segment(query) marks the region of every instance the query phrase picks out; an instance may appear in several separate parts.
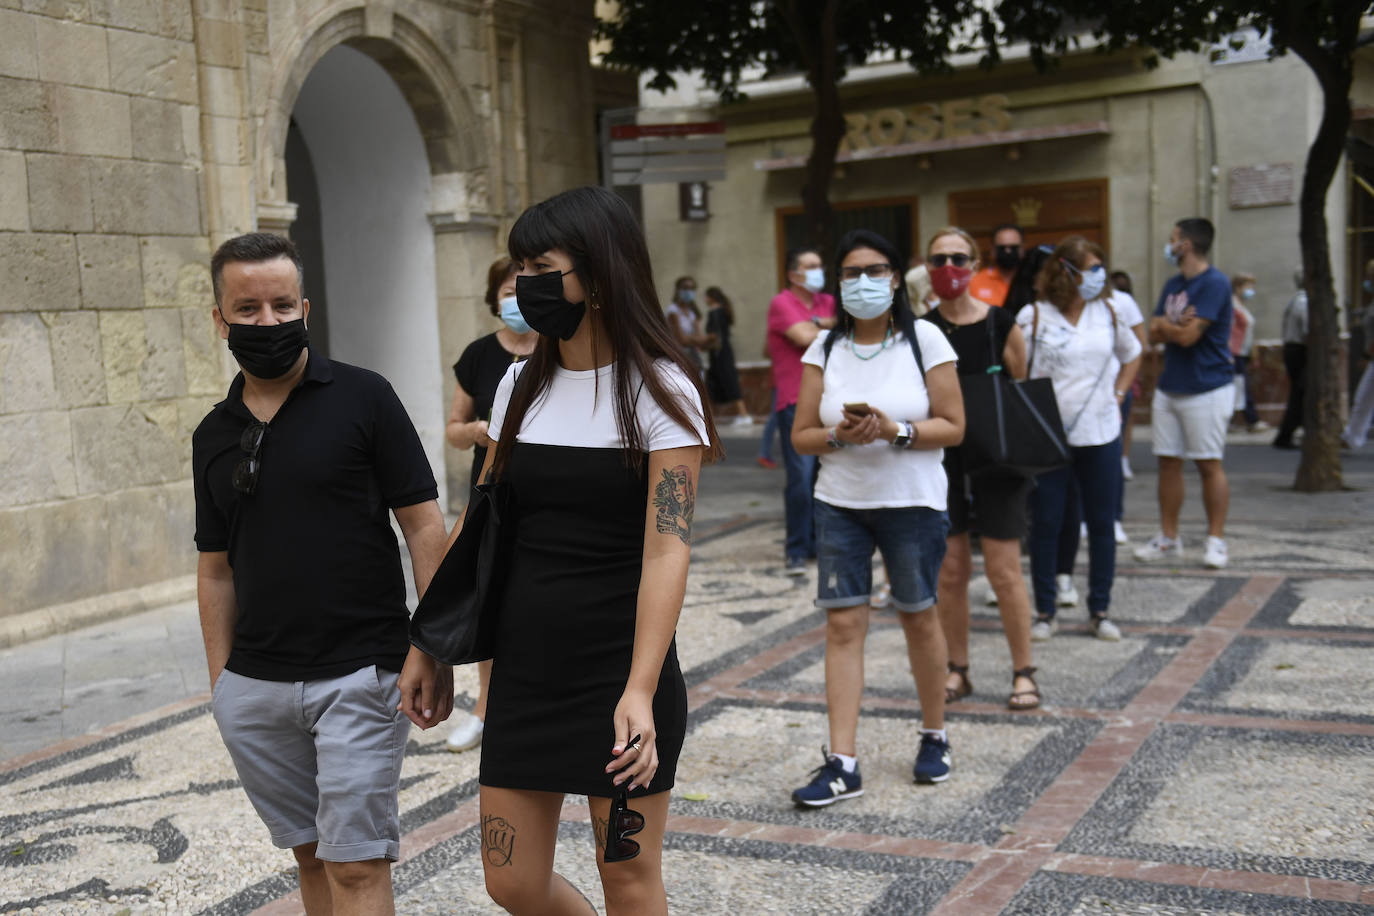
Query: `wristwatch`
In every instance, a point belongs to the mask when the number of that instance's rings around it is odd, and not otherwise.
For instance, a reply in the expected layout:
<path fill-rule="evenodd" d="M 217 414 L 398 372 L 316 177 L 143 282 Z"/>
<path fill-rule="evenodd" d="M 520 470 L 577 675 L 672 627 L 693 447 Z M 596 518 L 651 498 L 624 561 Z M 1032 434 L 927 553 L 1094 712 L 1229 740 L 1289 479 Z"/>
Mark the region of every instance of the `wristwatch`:
<path fill-rule="evenodd" d="M 915 433 L 915 429 L 912 423 L 905 421 L 896 421 L 898 429 L 898 431 L 892 442 L 892 447 L 899 449 L 905 449 L 909 447 Z"/>

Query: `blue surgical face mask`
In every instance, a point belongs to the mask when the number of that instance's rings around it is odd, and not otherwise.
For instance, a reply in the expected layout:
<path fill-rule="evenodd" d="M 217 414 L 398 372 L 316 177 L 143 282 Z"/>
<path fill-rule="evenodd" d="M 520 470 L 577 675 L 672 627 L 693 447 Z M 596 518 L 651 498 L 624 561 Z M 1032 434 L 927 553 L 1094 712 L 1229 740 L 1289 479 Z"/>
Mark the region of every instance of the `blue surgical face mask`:
<path fill-rule="evenodd" d="M 805 278 L 803 284 L 804 288 L 813 293 L 821 291 L 824 287 L 825 280 L 823 268 L 818 267 L 805 270 Z"/>
<path fill-rule="evenodd" d="M 842 280 L 840 289 L 842 305 L 846 312 L 857 319 L 864 320 L 879 317 L 892 307 L 893 291 L 890 278 L 874 279 L 863 275 L 854 279 Z"/>
<path fill-rule="evenodd" d="M 510 330 L 517 334 L 527 333 L 530 329 L 519 309 L 517 297 L 509 296 L 499 300 L 500 312 L 500 317 Z"/>
<path fill-rule="evenodd" d="M 1063 266 L 1079 278 L 1077 289 L 1080 296 L 1084 302 L 1092 301 L 1101 293 L 1106 284 L 1106 274 L 1105 267 L 1099 264 L 1085 271 L 1078 268 L 1068 261 L 1060 259 Z"/>
<path fill-rule="evenodd" d="M 1081 281 L 1078 285 L 1078 292 L 1084 302 L 1092 301 L 1098 297 L 1106 285 L 1106 270 L 1101 264 L 1080 274 Z"/>
<path fill-rule="evenodd" d="M 1164 255 L 1169 264 L 1175 267 L 1179 265 L 1180 260 L 1178 254 L 1175 253 L 1172 242 L 1166 242 L 1164 249 Z"/>
<path fill-rule="evenodd" d="M 687 304 L 694 303 L 695 291 L 691 289 L 680 289 L 678 296 L 680 301 Z"/>
<path fill-rule="evenodd" d="M 1249 300 L 1253 298 L 1255 294 L 1255 288 L 1251 287 L 1246 287 L 1241 292 L 1241 298 L 1245 300 Z"/>

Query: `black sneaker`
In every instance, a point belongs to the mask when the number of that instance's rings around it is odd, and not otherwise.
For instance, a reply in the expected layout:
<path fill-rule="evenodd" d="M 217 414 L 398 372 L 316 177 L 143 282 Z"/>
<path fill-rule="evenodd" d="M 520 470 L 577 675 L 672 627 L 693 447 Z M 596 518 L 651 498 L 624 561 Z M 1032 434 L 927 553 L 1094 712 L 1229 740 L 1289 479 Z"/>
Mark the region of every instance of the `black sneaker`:
<path fill-rule="evenodd" d="M 913 770 L 915 783 L 930 784 L 942 782 L 948 779 L 951 771 L 951 759 L 950 744 L 929 733 L 923 733 L 920 746 Z"/>
<path fill-rule="evenodd" d="M 800 807 L 821 807 L 830 805 L 837 801 L 857 797 L 863 794 L 861 778 L 857 764 L 853 773 L 846 772 L 838 758 L 828 754 L 823 746 L 822 751 L 824 759 L 823 765 L 812 772 L 812 779 L 809 784 L 794 791 L 791 799 Z"/>

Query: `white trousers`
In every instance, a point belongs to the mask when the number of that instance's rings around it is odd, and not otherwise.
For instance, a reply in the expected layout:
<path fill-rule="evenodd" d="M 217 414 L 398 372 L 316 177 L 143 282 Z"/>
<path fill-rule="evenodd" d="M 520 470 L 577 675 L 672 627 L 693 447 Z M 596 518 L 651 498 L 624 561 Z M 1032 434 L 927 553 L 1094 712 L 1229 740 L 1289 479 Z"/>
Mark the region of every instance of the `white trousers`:
<path fill-rule="evenodd" d="M 1366 440 L 1374 414 L 1374 360 L 1370 361 L 1363 372 L 1354 397 L 1348 423 L 1342 435 L 1346 442 L 1354 448 L 1361 448 Z"/>

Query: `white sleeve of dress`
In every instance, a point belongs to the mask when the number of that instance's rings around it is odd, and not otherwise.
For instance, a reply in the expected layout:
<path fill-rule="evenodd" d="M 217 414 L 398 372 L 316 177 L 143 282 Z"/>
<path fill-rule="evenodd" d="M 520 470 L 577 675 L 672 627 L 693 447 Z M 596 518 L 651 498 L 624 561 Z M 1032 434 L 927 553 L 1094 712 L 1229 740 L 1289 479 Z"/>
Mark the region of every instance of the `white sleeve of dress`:
<path fill-rule="evenodd" d="M 696 387 L 680 367 L 667 360 L 658 360 L 654 367 L 669 393 L 681 406 L 692 424 L 689 428 L 676 422 L 654 399 L 646 385 L 639 395 L 638 418 L 646 449 L 650 452 L 695 445 L 705 446 L 709 443 L 701 399 Z"/>
<path fill-rule="evenodd" d="M 513 390 L 515 381 L 525 363 L 521 361 L 511 365 L 507 370 L 498 386 L 494 396 L 491 416 L 488 425 L 488 436 L 493 441 L 499 440 L 506 413 Z"/>

